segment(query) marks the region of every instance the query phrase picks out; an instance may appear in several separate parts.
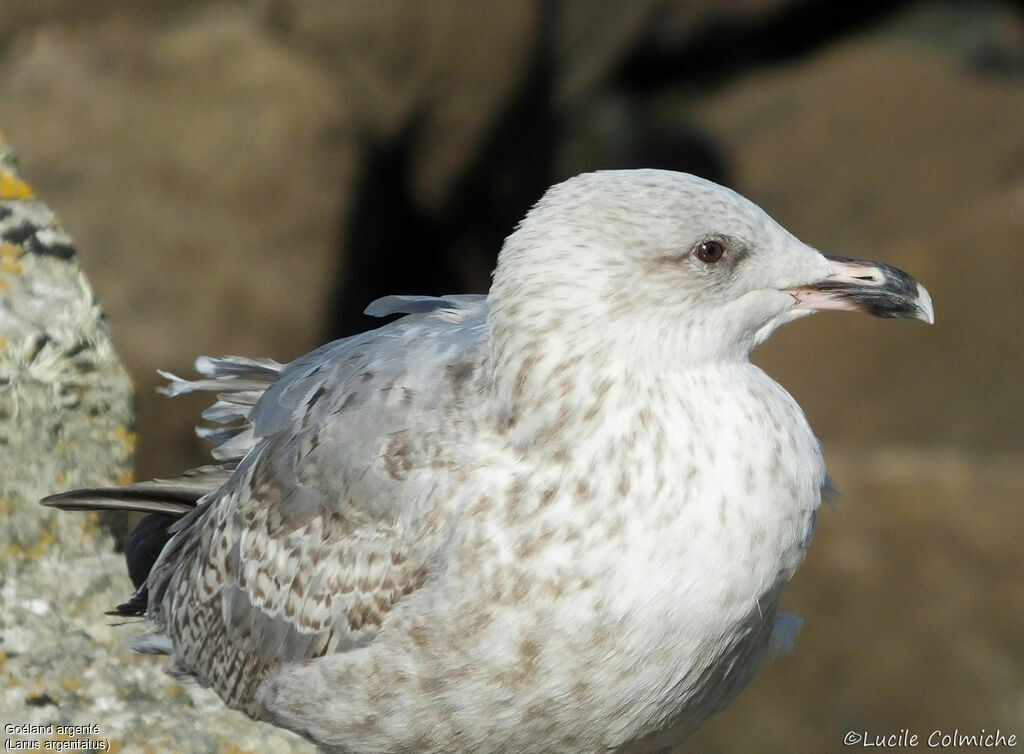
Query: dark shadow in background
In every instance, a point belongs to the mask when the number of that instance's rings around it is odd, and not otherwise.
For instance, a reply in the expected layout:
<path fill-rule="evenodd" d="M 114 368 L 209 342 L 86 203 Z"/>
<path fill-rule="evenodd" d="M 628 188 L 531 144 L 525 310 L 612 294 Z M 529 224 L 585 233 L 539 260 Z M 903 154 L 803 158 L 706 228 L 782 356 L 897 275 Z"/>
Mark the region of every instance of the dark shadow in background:
<path fill-rule="evenodd" d="M 520 88 L 466 172 L 448 192 L 442 206 L 432 212 L 418 205 L 410 190 L 410 162 L 419 141 L 421 117 L 414 118 L 393 142 L 365 144 L 362 171 L 338 247 L 339 265 L 325 335 L 332 340 L 383 324 L 361 313 L 371 300 L 393 293 L 434 295 L 485 291 L 503 239 L 550 184 L 568 176 L 557 175 L 556 160 L 563 140 L 567 113 L 556 111 L 552 99 L 555 68 L 553 31 L 560 3 L 549 0 L 542 2 L 534 61 Z M 837 3 L 803 2 L 786 7 L 769 19 L 746 24 L 711 24 L 676 50 L 668 50 L 640 39 L 603 84 L 606 92 L 637 107 L 622 142 L 579 169 L 654 167 L 690 172 L 720 183 L 730 183 L 726 160 L 707 134 L 650 121 L 639 100 L 653 92 L 683 85 L 691 91 L 710 91 L 744 70 L 803 56 L 844 36 L 877 23 L 906 3 L 892 2 Z"/>
<path fill-rule="evenodd" d="M 371 300 L 394 293 L 435 295 L 486 291 L 486 281 L 471 280 L 473 269 L 491 270 L 504 237 L 551 182 L 554 153 L 559 137 L 558 119 L 550 106 L 553 64 L 551 50 L 551 2 L 542 3 L 538 44 L 530 70 L 503 115 L 466 172 L 446 193 L 443 205 L 433 212 L 418 206 L 410 191 L 409 168 L 417 145 L 421 118 L 416 116 L 393 143 L 366 143 L 362 172 L 343 237 L 339 238 L 338 278 L 330 310 L 327 335 L 334 339 L 380 325 L 381 321 L 361 314 Z"/>
<path fill-rule="evenodd" d="M 806 0 L 789 4 L 768 17 L 747 21 L 709 23 L 685 44 L 674 50 L 651 44 L 637 44 L 618 68 L 616 78 L 619 86 L 631 92 L 642 93 L 666 87 L 682 85 L 699 90 L 714 90 L 739 73 L 804 57 L 837 41 L 880 24 L 911 2 L 887 0 L 866 0 L 862 2 L 824 2 L 820 0 Z"/>

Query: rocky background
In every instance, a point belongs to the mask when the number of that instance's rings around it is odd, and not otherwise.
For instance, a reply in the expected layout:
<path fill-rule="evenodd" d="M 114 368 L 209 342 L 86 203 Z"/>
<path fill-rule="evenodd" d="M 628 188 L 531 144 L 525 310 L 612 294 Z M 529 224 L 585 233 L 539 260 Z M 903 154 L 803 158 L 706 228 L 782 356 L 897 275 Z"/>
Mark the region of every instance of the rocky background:
<path fill-rule="evenodd" d="M 1012 4 L 923 2 L 838 4 L 792 0 L 585 2 L 581 0 L 480 1 L 172 0 L 39 0 L 0 5 L 0 128 L 20 154 L 22 175 L 60 216 L 77 241 L 78 258 L 109 318 L 114 343 L 137 387 L 137 477 L 171 473 L 205 458 L 190 429 L 203 403 L 154 395 L 157 367 L 188 374 L 197 353 L 264 355 L 287 361 L 328 339 L 368 326 L 358 312 L 376 295 L 484 291 L 501 239 L 548 184 L 586 169 L 647 166 L 688 170 L 736 187 L 810 244 L 846 255 L 883 259 L 909 270 L 927 285 L 937 308 L 935 327 L 842 315 L 820 316 L 784 329 L 755 358 L 797 397 L 820 436 L 842 498 L 820 517 L 817 541 L 783 603 L 807 620 L 793 656 L 768 665 L 741 698 L 687 744 L 693 752 L 841 751 L 847 730 L 882 736 L 908 729 L 925 739 L 935 730 L 1024 732 L 1024 307 L 1024 16 Z M 140 627 L 110 627 L 101 611 L 128 594 L 109 536 L 101 526 L 88 540 L 100 554 L 88 558 L 80 543 L 1 550 L 0 722 L 95 722 L 122 751 L 304 750 L 304 743 L 221 708 L 204 690 L 176 684 L 159 672 L 161 661 L 124 652 L 125 638 Z"/>

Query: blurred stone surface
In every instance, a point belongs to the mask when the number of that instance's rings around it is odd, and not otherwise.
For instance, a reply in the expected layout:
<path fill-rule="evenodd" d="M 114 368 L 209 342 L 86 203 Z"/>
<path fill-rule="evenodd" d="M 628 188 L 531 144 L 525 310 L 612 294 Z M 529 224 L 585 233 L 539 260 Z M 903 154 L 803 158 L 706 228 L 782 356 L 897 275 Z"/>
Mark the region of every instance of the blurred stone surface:
<path fill-rule="evenodd" d="M 32 0 L 32 2 L 5 2 L 0 5 L 0 47 L 6 45 L 17 35 L 37 26 L 59 23 L 87 23 L 95 21 L 110 13 L 112 6 L 110 0 Z M 126 14 L 140 16 L 156 14 L 210 2 L 210 0 L 136 0 L 129 5 L 120 3 L 117 9 L 120 16 Z"/>
<path fill-rule="evenodd" d="M 570 105 L 602 86 L 623 58 L 635 52 L 637 46 L 651 47 L 669 54 L 690 43 L 699 35 L 708 32 L 709 41 L 705 46 L 713 56 L 717 29 L 734 25 L 756 28 L 758 23 L 795 4 L 792 0 L 734 0 L 726 4 L 715 0 L 642 0 L 626 3 L 609 0 L 566 0 L 552 4 L 554 8 L 555 97 L 561 105 Z M 682 83 L 687 84 L 685 73 L 680 71 Z"/>
<path fill-rule="evenodd" d="M 447 190 L 457 179 L 529 69 L 537 36 L 539 3 L 534 0 L 510 3 L 469 0 L 440 0 L 428 3 L 387 0 L 371 3 L 339 3 L 328 0 L 267 0 L 256 4 L 271 30 L 292 50 L 317 62 L 336 88 L 341 101 L 351 104 L 361 131 L 378 139 L 392 138 L 415 117 L 419 123 L 417 148 L 411 158 L 409 181 L 414 195 L 425 204 L 435 205 L 446 197 Z"/>
<path fill-rule="evenodd" d="M 395 135 L 415 118 L 419 129 L 409 177 L 413 195 L 427 208 L 440 204 L 479 152 L 488 134 L 538 66 L 545 66 L 552 80 L 554 107 L 570 107 L 600 83 L 635 46 L 649 41 L 669 50 L 712 23 L 751 22 L 789 4 L 788 0 L 745 0 L 738 2 L 648 0 L 632 3 L 580 0 L 507 2 L 471 0 L 442 0 L 426 4 L 399 0 L 370 3 L 338 3 L 331 0 L 261 0 L 252 5 L 284 44 L 315 61 L 333 80 L 343 101 L 352 103 L 362 130 L 379 138 Z"/>

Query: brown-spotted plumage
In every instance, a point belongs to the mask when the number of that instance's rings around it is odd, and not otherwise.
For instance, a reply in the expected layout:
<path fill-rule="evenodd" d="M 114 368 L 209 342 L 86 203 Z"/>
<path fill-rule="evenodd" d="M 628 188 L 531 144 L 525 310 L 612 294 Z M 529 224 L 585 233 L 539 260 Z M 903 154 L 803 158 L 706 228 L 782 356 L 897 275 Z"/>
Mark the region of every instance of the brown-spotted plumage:
<path fill-rule="evenodd" d="M 781 325 L 817 308 L 844 308 L 932 320 L 928 294 L 908 276 L 884 265 L 824 256 L 797 240 L 742 196 L 692 176 L 648 170 L 587 174 L 553 187 L 505 242 L 489 297 L 387 297 L 370 306 L 370 314 L 408 313 L 396 323 L 323 347 L 289 365 L 235 358 L 197 362 L 204 378 L 191 383 L 171 377 L 170 393 L 210 389 L 220 398 L 204 416 L 228 428 L 206 432 L 223 464 L 204 475 L 122 489 L 66 493 L 48 500 L 64 507 L 122 506 L 183 515 L 147 579 L 148 619 L 173 654 L 172 670 L 212 686 L 230 706 L 291 729 L 336 752 L 457 751 L 528 752 L 655 751 L 672 747 L 732 699 L 749 680 L 773 642 L 784 643 L 796 625 L 776 613 L 778 596 L 804 556 L 825 479 L 820 449 L 800 409 L 787 393 L 748 361 L 749 351 Z"/>

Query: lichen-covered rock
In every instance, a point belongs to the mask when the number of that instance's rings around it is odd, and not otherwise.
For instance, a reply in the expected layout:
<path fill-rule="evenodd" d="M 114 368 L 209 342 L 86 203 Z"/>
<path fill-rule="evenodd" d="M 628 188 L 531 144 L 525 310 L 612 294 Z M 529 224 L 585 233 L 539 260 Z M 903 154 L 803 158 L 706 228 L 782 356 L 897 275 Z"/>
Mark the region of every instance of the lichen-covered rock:
<path fill-rule="evenodd" d="M 18 174 L 11 149 L 0 139 L 0 721 L 10 745 L 62 740 L 77 750 L 92 746 L 85 741 L 106 742 L 107 750 L 216 752 L 229 751 L 299 751 L 306 745 L 297 737 L 251 721 L 225 708 L 212 692 L 176 682 L 161 672 L 162 660 L 132 653 L 129 643 L 145 628 L 112 624 L 103 612 L 124 599 L 130 589 L 123 560 L 114 550 L 114 539 L 96 514 L 65 513 L 39 506 L 38 498 L 65 488 L 130 482 L 135 438 L 131 383 L 114 350 L 105 318 L 76 260 L 73 243 L 50 210 Z M 89 726 L 71 732 L 60 725 Z"/>
<path fill-rule="evenodd" d="M 36 501 L 45 494 L 66 488 L 131 481 L 134 442 L 131 382 L 115 354 L 106 320 L 75 258 L 73 243 L 48 207 L 35 197 L 30 186 L 19 177 L 11 149 L 0 139 L 0 448 L 0 518 L 0 558 L 8 571 L 11 561 L 33 560 L 55 548 L 68 555 L 92 552 L 102 534 L 94 516 L 67 517 L 40 508 Z"/>

